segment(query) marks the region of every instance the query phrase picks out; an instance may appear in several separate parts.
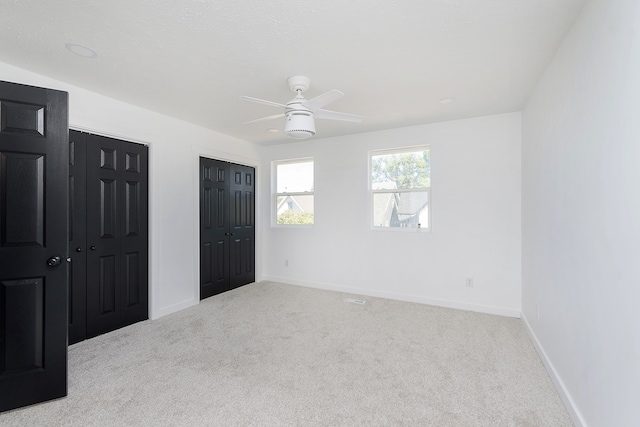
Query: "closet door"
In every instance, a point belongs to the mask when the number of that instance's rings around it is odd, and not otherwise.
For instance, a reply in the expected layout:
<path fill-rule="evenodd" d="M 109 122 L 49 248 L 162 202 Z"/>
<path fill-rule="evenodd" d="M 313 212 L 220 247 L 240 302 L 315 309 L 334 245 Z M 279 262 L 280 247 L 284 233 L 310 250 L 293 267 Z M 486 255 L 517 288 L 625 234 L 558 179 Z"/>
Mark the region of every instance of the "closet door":
<path fill-rule="evenodd" d="M 121 160 L 123 167 L 122 176 L 120 180 L 120 189 L 124 197 L 119 211 L 121 224 L 121 240 L 120 255 L 122 262 L 122 277 L 121 275 L 123 321 L 125 325 L 148 319 L 148 147 L 138 144 L 121 142 Z"/>
<path fill-rule="evenodd" d="M 255 278 L 255 241 L 255 219 L 254 168 L 233 164 L 229 164 L 232 178 L 230 186 L 232 202 L 230 206 L 230 220 L 231 248 L 230 261 L 230 288 L 235 288 L 253 282 Z"/>
<path fill-rule="evenodd" d="M 200 158 L 200 288 L 201 299 L 253 282 L 255 278 L 255 199 L 254 168 L 206 158 Z"/>
<path fill-rule="evenodd" d="M 118 142 L 104 137 L 90 136 L 87 148 L 87 243 L 89 251 L 87 253 L 87 338 L 92 337 L 118 328 L 122 322 L 120 301 L 122 297 L 121 287 L 118 286 L 121 275 L 120 239 L 122 235 L 119 211 L 123 198 L 118 186 L 121 165 L 118 161 Z"/>
<path fill-rule="evenodd" d="M 200 158 L 199 172 L 200 176 L 200 281 L 200 300 L 230 289 L 229 261 L 231 236 L 229 229 L 229 163 L 205 158 Z"/>
<path fill-rule="evenodd" d="M 86 260 L 86 229 L 87 225 L 86 216 L 86 144 L 87 134 L 71 130 L 69 135 L 69 257 L 72 262 L 68 264 L 69 274 L 68 278 L 69 300 L 69 345 L 73 344 L 86 339 Z"/>
<path fill-rule="evenodd" d="M 87 135 L 87 245 L 89 249 L 87 253 L 87 338 L 92 337 L 147 318 L 148 309 L 147 224 L 147 165 L 148 161 L 147 147 L 96 135 Z"/>
<path fill-rule="evenodd" d="M 245 203 L 245 207 L 243 228 L 244 249 L 243 258 L 245 261 L 243 266 L 244 270 L 244 284 L 255 282 L 255 192 L 255 169 L 252 167 L 245 166 L 243 187 Z"/>

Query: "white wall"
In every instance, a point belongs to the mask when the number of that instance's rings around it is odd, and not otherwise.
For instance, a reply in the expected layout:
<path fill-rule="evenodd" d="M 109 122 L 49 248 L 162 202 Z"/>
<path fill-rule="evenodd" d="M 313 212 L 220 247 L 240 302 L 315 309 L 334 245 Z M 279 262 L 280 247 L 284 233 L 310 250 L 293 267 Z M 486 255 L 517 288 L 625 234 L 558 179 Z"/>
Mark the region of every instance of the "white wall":
<path fill-rule="evenodd" d="M 520 316 L 520 151 L 521 125 L 519 113 L 440 123 L 341 137 L 304 141 L 265 148 L 260 187 L 263 194 L 261 211 L 270 212 L 269 161 L 313 156 L 315 160 L 315 224 L 313 228 L 292 229 L 271 227 L 269 215 L 263 215 L 262 228 L 264 278 L 289 283 L 514 316 Z M 430 144 L 432 164 L 432 231 L 427 233 L 374 231 L 369 227 L 368 196 L 368 150 Z M 474 288 L 465 287 L 465 276 L 474 277 Z M 285 268 L 284 259 L 290 260 Z"/>
<path fill-rule="evenodd" d="M 588 3 L 530 98 L 523 113 L 522 236 L 523 240 L 522 297 L 523 314 L 541 354 L 568 404 L 577 425 L 602 426 L 640 426 L 640 228 L 640 1 L 594 0 Z"/>
<path fill-rule="evenodd" d="M 82 130 L 148 144 L 150 155 L 150 317 L 156 318 L 195 304 L 199 303 L 198 230 L 198 157 L 202 155 L 259 167 L 260 160 L 259 149 L 253 144 L 226 136 L 200 127 L 121 102 L 39 75 L 0 62 L 0 76 L 2 80 L 51 88 L 69 92 L 69 115 L 71 128 Z"/>

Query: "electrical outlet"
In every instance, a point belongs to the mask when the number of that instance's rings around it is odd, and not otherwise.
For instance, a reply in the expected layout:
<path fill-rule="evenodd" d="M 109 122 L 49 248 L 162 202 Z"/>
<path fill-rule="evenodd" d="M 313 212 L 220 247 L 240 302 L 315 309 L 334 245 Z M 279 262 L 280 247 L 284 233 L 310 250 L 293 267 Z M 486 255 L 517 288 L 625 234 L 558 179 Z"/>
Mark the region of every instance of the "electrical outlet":
<path fill-rule="evenodd" d="M 472 277 L 466 277 L 465 281 L 466 287 L 468 287 L 472 288 L 474 286 L 473 279 Z"/>

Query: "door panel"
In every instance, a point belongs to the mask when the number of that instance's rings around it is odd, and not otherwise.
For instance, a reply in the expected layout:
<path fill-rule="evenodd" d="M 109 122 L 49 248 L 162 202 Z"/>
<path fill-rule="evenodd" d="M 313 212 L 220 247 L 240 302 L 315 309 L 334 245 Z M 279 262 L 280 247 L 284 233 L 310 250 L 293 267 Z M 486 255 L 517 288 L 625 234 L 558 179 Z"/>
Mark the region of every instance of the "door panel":
<path fill-rule="evenodd" d="M 141 220 L 139 211 L 140 207 L 140 182 L 135 182 L 127 181 L 125 184 L 125 215 L 124 219 L 125 223 L 125 237 L 134 237 L 139 235 L 140 229 L 140 220 Z"/>
<path fill-rule="evenodd" d="M 87 264 L 87 337 L 92 337 L 148 318 L 148 148 L 142 145 L 95 135 L 87 135 L 87 242 L 89 249 Z"/>
<path fill-rule="evenodd" d="M 244 173 L 244 183 L 243 181 L 245 200 L 245 220 L 243 224 L 244 228 L 244 235 L 246 252 L 244 257 L 245 263 L 245 268 L 244 283 L 251 283 L 255 281 L 255 168 L 245 166 Z"/>
<path fill-rule="evenodd" d="M 243 261 L 242 257 L 243 223 L 245 207 L 243 201 L 243 177 L 244 167 L 236 164 L 228 164 L 232 178 L 230 185 L 231 200 L 230 207 L 230 215 L 231 221 L 229 226 L 231 237 L 231 245 L 230 264 L 231 262 L 230 288 L 233 289 L 245 284 L 242 265 Z"/>
<path fill-rule="evenodd" d="M 117 213 L 119 192 L 117 187 L 119 170 L 117 165 L 118 145 L 117 141 L 102 136 L 87 135 L 87 214 L 87 275 L 87 339 L 115 329 L 122 323 L 122 312 L 117 310 L 116 303 L 121 297 L 119 288 L 116 284 L 121 271 L 120 260 L 117 256 L 120 252 L 120 226 Z"/>
<path fill-rule="evenodd" d="M 118 161 L 123 165 L 119 180 L 120 190 L 124 198 L 120 200 L 121 208 L 118 212 L 122 223 L 122 232 L 120 254 L 122 261 L 122 271 L 119 279 L 122 289 L 122 300 L 123 320 L 125 324 L 129 324 L 148 319 L 148 150 L 148 146 L 120 141 L 120 157 Z"/>
<path fill-rule="evenodd" d="M 129 253 L 125 255 L 125 293 L 124 291 L 125 299 L 125 307 L 128 308 L 134 307 L 140 304 L 141 300 L 140 295 L 140 289 L 141 285 L 140 280 L 140 253 Z"/>
<path fill-rule="evenodd" d="M 222 292 L 229 290 L 229 237 L 228 226 L 229 220 L 228 197 L 228 168 L 225 162 L 209 159 L 201 158 L 199 170 L 200 176 L 200 243 L 201 247 L 200 298 L 203 299 Z"/>
<path fill-rule="evenodd" d="M 14 179 L 6 180 L 1 192 L 1 202 L 4 209 L 3 216 L 4 220 L 2 226 L 2 246 L 44 246 L 44 178 L 44 156 L 39 154 L 30 154 L 5 152 L 0 154 L 0 160 L 2 164 L 3 174 Z"/>
<path fill-rule="evenodd" d="M 3 352 L 0 361 L 2 368 L 0 375 L 8 375 L 33 370 L 41 370 L 43 366 L 43 338 L 45 326 L 43 317 L 44 305 L 44 277 L 27 279 L 9 280 L 0 282 L 1 303 L 5 311 L 5 322 L 3 329 L 3 339 L 6 348 L 14 350 L 10 352 Z"/>
<path fill-rule="evenodd" d="M 99 315 L 105 315 L 116 312 L 116 283 L 118 274 L 117 269 L 116 257 L 113 255 L 109 255 L 100 257 L 99 262 L 100 267 L 99 278 Z"/>
<path fill-rule="evenodd" d="M 11 409 L 64 396 L 67 391 L 67 270 L 62 261 L 66 258 L 68 237 L 68 130 L 67 93 L 4 82 L 0 82 L 0 412 Z"/>
<path fill-rule="evenodd" d="M 44 106 L 27 102 L 12 102 L 3 97 L 2 104 L 2 122 L 0 125 L 0 130 L 4 133 L 12 133 L 26 135 L 45 136 L 44 129 L 45 108 Z M 5 81 L 0 83 L 6 85 Z M 22 95 L 18 94 L 18 97 Z"/>
<path fill-rule="evenodd" d="M 244 248 L 243 259 L 246 260 L 244 264 L 244 268 L 245 280 L 249 283 L 255 281 L 254 274 L 255 265 L 254 244 L 254 239 L 251 237 L 246 237 L 244 241 Z"/>
<path fill-rule="evenodd" d="M 76 131 L 70 131 L 69 140 L 69 256 L 72 262 L 68 265 L 69 273 L 69 344 L 73 344 L 86 339 L 86 226 L 86 134 Z"/>
<path fill-rule="evenodd" d="M 232 165 L 236 170 L 240 180 L 237 184 L 240 214 L 239 220 L 234 226 L 234 238 L 238 239 L 238 244 L 240 253 L 238 254 L 239 262 L 238 266 L 239 272 L 236 276 L 232 287 L 237 287 L 255 281 L 255 208 L 254 179 L 255 169 L 247 166 Z"/>
<path fill-rule="evenodd" d="M 241 280 L 242 270 L 242 239 L 234 236 L 231 240 L 231 262 L 232 282 L 236 288 Z"/>
<path fill-rule="evenodd" d="M 212 264 L 214 282 L 217 289 L 228 290 L 229 266 L 229 239 L 227 236 L 226 238 L 216 241 L 214 247 L 215 251 L 214 251 L 211 264 Z"/>

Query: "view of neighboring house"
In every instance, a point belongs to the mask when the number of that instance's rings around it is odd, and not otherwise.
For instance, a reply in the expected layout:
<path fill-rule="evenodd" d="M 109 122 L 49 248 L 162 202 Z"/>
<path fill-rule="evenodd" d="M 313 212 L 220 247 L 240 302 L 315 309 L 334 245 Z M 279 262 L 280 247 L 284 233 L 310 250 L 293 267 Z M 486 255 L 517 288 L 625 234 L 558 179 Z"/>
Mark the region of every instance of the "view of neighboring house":
<path fill-rule="evenodd" d="M 277 224 L 296 224 L 300 225 L 305 224 L 314 224 L 314 199 L 313 195 L 299 195 L 287 195 L 279 196 L 276 208 L 277 220 Z"/>
<path fill-rule="evenodd" d="M 278 203 L 277 210 L 277 215 L 279 216 L 286 211 L 290 210 L 296 212 L 302 213 L 307 212 L 314 213 L 314 198 L 307 196 L 301 195 L 299 196 L 286 196 L 281 198 Z"/>
<path fill-rule="evenodd" d="M 373 227 L 382 227 L 419 228 L 428 226 L 428 210 L 427 208 L 429 200 L 427 192 L 384 192 L 382 193 L 374 193 L 373 198 Z M 391 182 L 375 183 L 375 190 L 392 190 L 397 188 L 395 183 Z"/>

